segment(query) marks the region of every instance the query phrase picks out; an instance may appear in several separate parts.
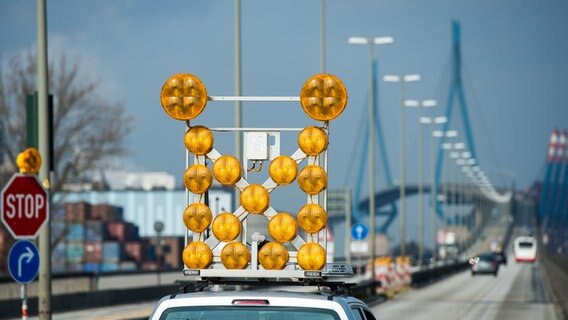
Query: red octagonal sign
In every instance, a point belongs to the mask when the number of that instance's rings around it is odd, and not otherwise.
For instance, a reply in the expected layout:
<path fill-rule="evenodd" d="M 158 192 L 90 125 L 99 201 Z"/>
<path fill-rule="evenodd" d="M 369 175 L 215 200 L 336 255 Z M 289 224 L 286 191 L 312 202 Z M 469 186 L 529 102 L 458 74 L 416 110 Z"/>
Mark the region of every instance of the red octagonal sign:
<path fill-rule="evenodd" d="M 49 218 L 49 213 L 47 193 L 36 176 L 32 175 L 14 174 L 1 193 L 2 202 L 1 209 L 1 219 L 14 238 L 19 239 L 31 239 L 36 238 L 41 228 Z"/>

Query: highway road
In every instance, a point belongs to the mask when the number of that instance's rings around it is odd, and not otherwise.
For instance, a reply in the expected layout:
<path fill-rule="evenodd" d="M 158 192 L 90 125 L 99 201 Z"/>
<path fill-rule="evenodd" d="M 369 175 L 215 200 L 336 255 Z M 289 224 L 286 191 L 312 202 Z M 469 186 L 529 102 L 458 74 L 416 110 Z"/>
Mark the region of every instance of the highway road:
<path fill-rule="evenodd" d="M 511 255 L 507 265 L 502 267 L 497 277 L 490 275 L 481 275 L 471 276 L 469 271 L 459 273 L 429 286 L 397 295 L 394 299 L 374 307 L 371 311 L 381 320 L 398 319 L 458 319 L 462 320 L 497 319 L 501 320 L 512 319 L 516 320 L 531 319 L 551 320 L 559 319 L 556 312 L 538 263 L 532 264 L 517 264 Z"/>

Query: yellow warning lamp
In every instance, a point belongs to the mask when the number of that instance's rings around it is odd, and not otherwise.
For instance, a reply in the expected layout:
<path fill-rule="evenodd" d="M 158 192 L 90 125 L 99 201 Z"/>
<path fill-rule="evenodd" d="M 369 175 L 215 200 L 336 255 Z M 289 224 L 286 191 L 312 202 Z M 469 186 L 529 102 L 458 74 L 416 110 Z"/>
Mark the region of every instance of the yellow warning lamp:
<path fill-rule="evenodd" d="M 241 230 L 241 223 L 237 216 L 231 213 L 225 212 L 216 216 L 212 223 L 212 229 L 213 233 L 217 239 L 224 242 L 228 242 L 234 240 L 240 234 Z"/>
<path fill-rule="evenodd" d="M 308 155 L 315 156 L 319 154 L 323 151 L 327 149 L 328 143 L 328 137 L 324 130 L 318 127 L 313 126 L 309 126 L 302 130 L 298 137 L 298 144 L 301 150 Z"/>
<path fill-rule="evenodd" d="M 298 263 L 302 269 L 307 270 L 322 270 L 326 263 L 326 253 L 323 247 L 316 243 L 307 243 L 302 245 L 298 251 L 297 256 Z"/>
<path fill-rule="evenodd" d="M 287 185 L 294 181 L 297 175 L 297 163 L 291 157 L 287 156 L 279 156 L 272 161 L 269 168 L 269 174 L 273 181 L 280 185 Z"/>
<path fill-rule="evenodd" d="M 211 151 L 213 147 L 214 139 L 213 135 L 210 129 L 204 126 L 199 125 L 190 128 L 186 133 L 184 137 L 184 143 L 187 149 L 191 152 L 196 155 L 205 155 Z"/>
<path fill-rule="evenodd" d="M 188 268 L 195 269 L 204 269 L 208 268 L 211 264 L 213 260 L 213 254 L 210 248 L 203 242 L 192 242 L 185 247 L 183 251 L 182 256 L 184 263 Z"/>
<path fill-rule="evenodd" d="M 330 74 L 317 74 L 306 81 L 301 90 L 300 97 L 301 106 L 307 115 L 316 120 L 324 121 L 333 120 L 341 114 L 345 108 L 348 98 L 346 89 L 341 80 L 335 76 Z"/>
<path fill-rule="evenodd" d="M 285 267 L 289 260 L 289 254 L 286 248 L 281 243 L 275 242 L 270 242 L 262 246 L 258 253 L 259 261 L 261 265 L 264 269 L 271 270 L 281 270 Z"/>
<path fill-rule="evenodd" d="M 316 204 L 306 204 L 299 210 L 297 218 L 298 218 L 298 223 L 302 229 L 308 233 L 314 233 L 318 232 L 326 226 L 327 220 L 327 215 L 324 209 L 320 206 Z"/>
<path fill-rule="evenodd" d="M 233 185 L 237 183 L 241 178 L 242 168 L 240 163 L 238 159 L 232 156 L 228 155 L 223 155 L 216 160 L 213 166 L 213 172 L 215 177 L 221 184 L 226 185 Z"/>
<path fill-rule="evenodd" d="M 162 88 L 160 95 L 160 101 L 165 112 L 174 119 L 187 121 L 195 118 L 204 110 L 208 98 L 206 88 L 199 78 L 191 74 L 175 74 L 166 80 Z"/>
<path fill-rule="evenodd" d="M 268 230 L 272 238 L 277 241 L 282 243 L 292 241 L 297 235 L 297 225 L 296 221 L 293 216 L 287 213 L 282 212 L 277 214 L 271 218 L 268 224 Z"/>
<path fill-rule="evenodd" d="M 226 245 L 222 250 L 220 255 L 222 264 L 228 269 L 244 269 L 249 264 L 250 258 L 250 252 L 248 248 L 243 243 L 239 242 L 231 242 Z"/>
<path fill-rule="evenodd" d="M 261 185 L 255 184 L 251 184 L 244 189 L 241 194 L 240 197 L 241 204 L 247 212 L 254 214 L 261 214 L 268 209 L 269 205 L 270 198 L 269 193 L 267 189 Z"/>
<path fill-rule="evenodd" d="M 16 161 L 17 165 L 20 169 L 20 173 L 27 174 L 37 174 L 41 168 L 42 160 L 41 156 L 39 152 L 36 148 L 31 147 L 26 149 L 22 152 L 18 154 Z"/>
<path fill-rule="evenodd" d="M 192 192 L 196 194 L 201 194 L 207 191 L 211 187 L 212 183 L 212 176 L 211 172 L 208 167 L 200 164 L 194 164 L 189 168 L 185 171 L 184 178 L 184 183 L 187 188 Z"/>
<path fill-rule="evenodd" d="M 206 205 L 202 203 L 194 203 L 186 207 L 184 211 L 183 216 L 183 220 L 186 227 L 193 232 L 200 233 L 207 229 L 211 223 L 212 219 L 212 214 L 210 208 Z"/>
<path fill-rule="evenodd" d="M 327 174 L 324 169 L 319 166 L 315 165 L 308 165 L 301 170 L 298 177 L 298 183 L 301 190 L 310 195 L 314 195 L 319 193 L 327 187 Z"/>

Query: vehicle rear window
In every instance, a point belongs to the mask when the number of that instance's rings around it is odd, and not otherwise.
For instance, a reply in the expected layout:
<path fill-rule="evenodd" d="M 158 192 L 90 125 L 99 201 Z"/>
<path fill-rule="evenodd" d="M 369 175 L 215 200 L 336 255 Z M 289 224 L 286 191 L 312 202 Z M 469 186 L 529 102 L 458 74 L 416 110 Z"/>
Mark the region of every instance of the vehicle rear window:
<path fill-rule="evenodd" d="M 179 307 L 166 309 L 159 320 L 226 320 L 230 319 L 249 320 L 340 320 L 339 315 L 332 310 L 314 308 L 292 307 L 249 306 L 240 305 L 232 307 Z"/>
<path fill-rule="evenodd" d="M 520 242 L 519 245 L 519 247 L 524 248 L 529 248 L 533 247 L 533 243 L 531 242 Z"/>

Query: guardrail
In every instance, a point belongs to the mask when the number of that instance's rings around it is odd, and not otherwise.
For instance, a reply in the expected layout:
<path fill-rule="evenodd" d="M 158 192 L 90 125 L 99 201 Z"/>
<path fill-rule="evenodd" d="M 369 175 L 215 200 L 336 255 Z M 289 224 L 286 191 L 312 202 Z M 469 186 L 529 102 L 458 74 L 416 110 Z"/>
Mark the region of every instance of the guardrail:
<path fill-rule="evenodd" d="M 60 284 L 59 293 L 54 292 L 51 301 L 51 308 L 54 313 L 59 312 L 133 303 L 144 301 L 157 302 L 161 297 L 178 291 L 179 285 L 173 283 L 173 275 L 163 272 L 164 282 L 170 283 L 162 285 L 138 283 L 138 287 L 121 289 L 116 277 L 123 279 L 138 276 L 145 274 L 149 276 L 156 276 L 156 271 L 145 271 L 141 273 L 121 272 L 102 274 L 87 272 L 60 274 L 52 275 L 53 282 Z M 433 282 L 464 269 L 469 265 L 465 262 L 438 265 L 425 269 L 413 268 L 411 274 L 411 285 L 417 287 Z M 352 295 L 370 304 L 374 304 L 386 300 L 387 296 L 380 292 L 381 281 L 363 277 L 352 289 Z M 18 290 L 17 296 L 6 299 L 0 299 L 0 319 L 13 318 L 21 315 L 21 301 Z M 37 293 L 30 292 L 28 300 L 28 314 L 37 314 Z M 9 277 L 0 277 L 2 288 L 8 289 L 7 281 L 14 287 L 19 288 L 19 284 L 14 283 Z M 73 292 L 61 292 L 62 288 L 70 287 L 71 283 L 84 289 L 78 292 L 77 286 Z M 116 287 L 106 285 L 108 289 L 101 289 L 101 283 L 114 282 Z M 177 269 L 174 274 L 182 275 Z"/>

